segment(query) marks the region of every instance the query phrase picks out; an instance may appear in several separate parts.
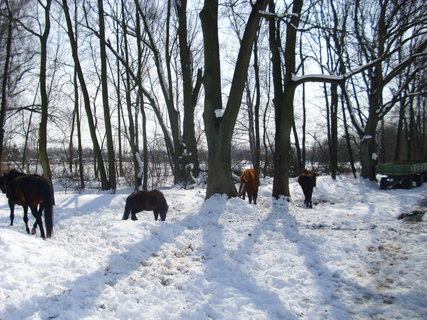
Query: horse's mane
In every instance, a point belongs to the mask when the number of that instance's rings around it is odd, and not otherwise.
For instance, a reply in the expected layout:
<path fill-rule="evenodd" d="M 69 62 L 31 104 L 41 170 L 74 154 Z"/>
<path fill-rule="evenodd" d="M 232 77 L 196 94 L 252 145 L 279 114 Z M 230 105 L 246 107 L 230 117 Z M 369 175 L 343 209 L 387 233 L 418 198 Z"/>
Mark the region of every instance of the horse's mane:
<path fill-rule="evenodd" d="M 25 174 L 15 169 L 13 169 L 9 171 L 7 175 L 7 180 L 9 181 L 19 176 L 25 175 Z"/>

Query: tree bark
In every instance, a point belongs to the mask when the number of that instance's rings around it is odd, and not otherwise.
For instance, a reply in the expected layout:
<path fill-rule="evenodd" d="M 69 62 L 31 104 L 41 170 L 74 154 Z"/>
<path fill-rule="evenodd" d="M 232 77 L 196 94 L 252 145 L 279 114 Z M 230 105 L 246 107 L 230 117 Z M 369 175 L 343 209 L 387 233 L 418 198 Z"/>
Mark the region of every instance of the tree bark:
<path fill-rule="evenodd" d="M 200 88 L 201 76 L 201 72 L 198 73 L 196 84 L 193 91 L 193 66 L 191 53 L 187 38 L 188 34 L 187 27 L 186 11 L 187 7 L 187 0 L 182 0 L 176 2 L 178 21 L 178 33 L 180 60 L 183 84 L 183 102 L 184 108 L 183 131 L 183 141 L 187 151 L 183 158 L 184 163 L 182 163 L 183 171 L 188 164 L 193 164 L 192 172 L 194 177 L 198 176 L 200 171 L 199 160 L 195 131 L 194 112 Z M 183 172 L 183 179 L 186 180 L 186 176 Z"/>
<path fill-rule="evenodd" d="M 4 135 L 5 131 L 4 127 L 6 122 L 7 102 L 7 91 L 9 75 L 9 69 L 11 58 L 12 45 L 13 25 L 12 13 L 9 10 L 7 19 L 8 21 L 7 31 L 6 46 L 6 55 L 4 64 L 2 84 L 1 94 L 2 94 L 1 98 L 0 121 L 1 128 L 0 129 L 0 168 L 2 168 L 2 159 L 3 151 Z"/>
<path fill-rule="evenodd" d="M 293 3 L 292 16 L 287 26 L 286 35 L 286 42 L 284 56 L 284 66 L 285 72 L 283 76 L 283 88 L 282 85 L 282 70 L 280 64 L 280 56 L 278 48 L 280 47 L 280 37 L 275 26 L 275 20 L 270 20 L 270 49 L 272 53 L 274 86 L 275 92 L 274 104 L 275 110 L 275 124 L 276 128 L 275 139 L 274 164 L 274 175 L 272 196 L 278 198 L 281 196 L 290 197 L 289 184 L 289 155 L 291 148 L 290 135 L 292 126 L 294 119 L 294 110 L 293 108 L 296 85 L 292 80 L 292 76 L 295 72 L 295 59 L 297 31 L 300 19 L 300 15 L 302 7 L 302 0 L 295 0 Z M 275 13 L 274 2 L 270 0 L 270 12 Z"/>
<path fill-rule="evenodd" d="M 331 178 L 335 181 L 337 174 L 338 152 L 338 84 L 331 84 L 331 96 L 330 115 L 331 135 L 330 148 L 329 153 L 330 151 L 330 168 Z"/>
<path fill-rule="evenodd" d="M 43 171 L 42 175 L 47 179 L 51 187 L 52 197 L 54 194 L 52 184 L 52 175 L 49 163 L 49 160 L 47 152 L 47 134 L 48 112 L 49 104 L 46 81 L 47 82 L 46 76 L 47 62 L 47 43 L 50 31 L 50 14 L 51 0 L 48 0 L 44 8 L 45 20 L 44 32 L 39 38 L 41 46 L 40 61 L 40 83 L 41 105 L 41 116 L 39 128 L 39 151 L 40 161 Z"/>
<path fill-rule="evenodd" d="M 104 119 L 104 123 L 106 132 L 107 146 L 109 175 L 108 186 L 109 189 L 115 192 L 116 186 L 116 178 L 115 159 L 114 144 L 112 134 L 111 119 L 109 103 L 108 90 L 107 60 L 107 56 L 105 42 L 105 26 L 104 17 L 103 0 L 98 0 L 99 25 L 100 35 L 100 49 L 101 71 L 102 95 L 103 107 Z"/>

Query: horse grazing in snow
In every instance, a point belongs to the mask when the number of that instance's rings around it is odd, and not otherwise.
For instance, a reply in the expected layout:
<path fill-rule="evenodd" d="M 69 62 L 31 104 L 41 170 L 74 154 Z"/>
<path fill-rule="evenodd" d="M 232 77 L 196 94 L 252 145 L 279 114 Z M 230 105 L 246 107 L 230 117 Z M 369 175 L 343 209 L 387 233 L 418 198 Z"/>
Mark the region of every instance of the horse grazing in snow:
<path fill-rule="evenodd" d="M 304 169 L 299 176 L 298 181 L 298 182 L 302 189 L 305 197 L 304 204 L 308 207 L 312 208 L 312 196 L 313 188 L 316 187 L 316 175 L 314 172 Z"/>
<path fill-rule="evenodd" d="M 239 192 L 239 196 L 241 196 L 243 200 L 244 198 L 245 200 L 245 193 L 249 194 L 248 195 L 250 205 L 251 204 L 253 199 L 253 203 L 256 204 L 259 185 L 260 185 L 259 176 L 258 172 L 254 169 L 246 169 L 242 174 L 240 178 L 241 183 L 240 185 Z"/>
<path fill-rule="evenodd" d="M 165 221 L 168 209 L 168 205 L 163 193 L 155 189 L 151 191 L 135 191 L 128 196 L 126 200 L 125 211 L 124 209 L 123 220 L 127 220 L 131 213 L 131 220 L 137 220 L 136 213 L 146 210 L 149 211 L 153 210 L 155 220 L 157 221 L 160 214 L 161 221 Z"/>

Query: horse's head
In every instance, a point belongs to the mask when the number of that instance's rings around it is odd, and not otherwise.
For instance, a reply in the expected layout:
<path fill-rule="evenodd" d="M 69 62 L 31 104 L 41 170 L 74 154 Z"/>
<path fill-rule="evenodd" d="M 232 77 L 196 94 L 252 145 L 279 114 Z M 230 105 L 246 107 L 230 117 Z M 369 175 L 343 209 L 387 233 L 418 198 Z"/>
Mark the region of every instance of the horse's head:
<path fill-rule="evenodd" d="M 4 172 L 3 176 L 0 177 L 0 190 L 4 193 L 6 193 L 6 181 L 7 177 L 5 173 Z"/>
<path fill-rule="evenodd" d="M 16 178 L 16 177 L 25 175 L 27 175 L 15 169 L 13 169 L 8 172 L 9 173 L 4 173 L 2 177 L 0 179 L 0 189 L 1 189 L 3 193 L 7 193 L 7 188 L 8 184 Z"/>

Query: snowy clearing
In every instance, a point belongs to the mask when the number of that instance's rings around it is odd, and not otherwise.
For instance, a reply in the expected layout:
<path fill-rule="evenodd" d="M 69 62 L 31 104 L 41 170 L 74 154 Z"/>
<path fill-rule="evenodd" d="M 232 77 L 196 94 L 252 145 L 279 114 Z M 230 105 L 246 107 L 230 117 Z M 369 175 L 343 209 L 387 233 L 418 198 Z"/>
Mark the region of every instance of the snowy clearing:
<path fill-rule="evenodd" d="M 271 179 L 262 180 L 257 206 L 251 205 L 240 199 L 215 196 L 204 202 L 204 189 L 187 190 L 172 188 L 162 190 L 169 204 L 169 211 L 165 222 L 155 222 L 151 212 L 138 213 L 138 221 L 121 221 L 126 197 L 132 190 L 120 190 L 114 195 L 99 192 L 76 194 L 57 191 L 54 212 L 54 233 L 52 239 L 44 241 L 38 236 L 27 235 L 22 220 L 22 209 L 17 206 L 14 226 L 9 226 L 9 211 L 5 194 L 0 196 L 0 319 L 8 320 L 19 319 L 427 319 L 427 246 L 426 219 L 418 223 L 398 220 L 399 214 L 416 210 L 427 197 L 427 184 L 408 190 L 380 191 L 377 184 L 361 179 L 319 177 L 313 196 L 314 209 L 304 208 L 302 191 L 295 181 L 291 181 L 292 202 L 271 200 Z"/>

